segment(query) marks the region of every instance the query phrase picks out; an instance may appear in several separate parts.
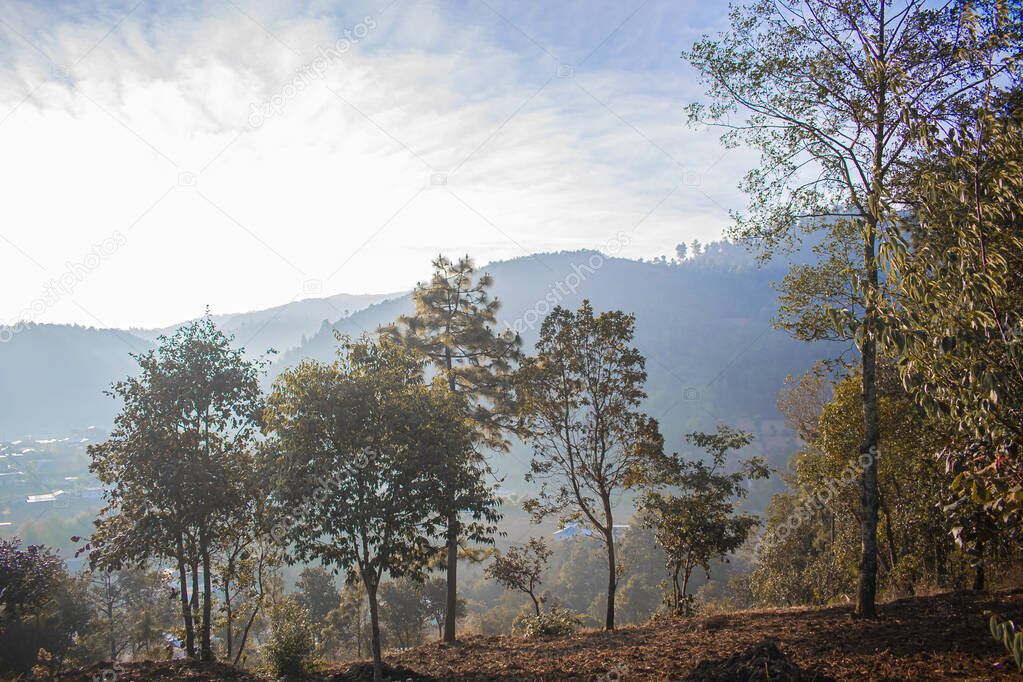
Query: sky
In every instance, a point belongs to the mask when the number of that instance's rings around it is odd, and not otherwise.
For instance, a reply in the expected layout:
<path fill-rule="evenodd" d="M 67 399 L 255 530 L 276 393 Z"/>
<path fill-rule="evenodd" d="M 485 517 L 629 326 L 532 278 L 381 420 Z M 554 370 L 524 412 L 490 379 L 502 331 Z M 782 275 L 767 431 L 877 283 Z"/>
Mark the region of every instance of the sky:
<path fill-rule="evenodd" d="M 698 76 L 679 56 L 699 36 L 725 28 L 724 4 L 683 0 L 596 0 L 533 2 L 520 0 L 296 2 L 211 1 L 13 2 L 0 6 L 0 259 L 0 321 L 67 322 L 104 327 L 157 327 L 192 318 L 209 306 L 214 313 L 243 312 L 319 295 L 402 291 L 429 277 L 432 256 L 471 254 L 479 264 L 547 251 L 614 247 L 626 257 L 672 256 L 676 243 L 718 239 L 745 201 L 736 184 L 754 160 L 748 151 L 722 148 L 718 131 L 687 126 L 683 107 L 703 95 Z"/>

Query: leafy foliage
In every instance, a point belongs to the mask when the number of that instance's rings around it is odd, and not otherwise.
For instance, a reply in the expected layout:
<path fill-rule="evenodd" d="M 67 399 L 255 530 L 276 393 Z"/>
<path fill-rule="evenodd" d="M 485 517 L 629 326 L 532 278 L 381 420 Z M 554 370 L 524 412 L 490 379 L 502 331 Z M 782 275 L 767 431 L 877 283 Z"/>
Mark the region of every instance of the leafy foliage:
<path fill-rule="evenodd" d="M 293 598 L 283 598 L 271 608 L 270 636 L 263 648 L 263 652 L 268 672 L 275 677 L 288 676 L 301 676 L 310 673 L 314 663 L 315 642 L 313 629 L 310 623 L 308 611 Z"/>
<path fill-rule="evenodd" d="M 1013 657 L 1015 663 L 1019 671 L 1023 673 L 1023 631 L 1017 629 L 1013 621 L 999 622 L 995 615 L 990 615 L 989 625 L 993 638 L 1004 646 Z"/>
<path fill-rule="evenodd" d="M 307 567 L 302 570 L 296 583 L 297 593 L 296 597 L 309 614 L 310 619 L 314 622 L 319 622 L 323 620 L 328 612 L 337 607 L 341 601 L 341 595 L 337 589 L 333 575 L 322 567 Z"/>
<path fill-rule="evenodd" d="M 483 441 L 490 447 L 504 449 L 508 446 L 502 431 L 511 424 L 506 420 L 511 413 L 510 373 L 520 354 L 521 340 L 511 331 L 496 332 L 496 316 L 501 303 L 488 294 L 494 279 L 487 273 L 478 274 L 473 260 L 467 256 L 454 261 L 439 255 L 433 262 L 434 273 L 429 283 L 419 283 L 413 293 L 415 314 L 400 316 L 396 322 L 384 326 L 381 331 L 392 339 L 400 342 L 434 366 L 451 389 L 465 396 L 469 416 L 480 431 Z"/>
<path fill-rule="evenodd" d="M 31 671 L 39 653 L 45 652 L 39 659 L 48 674 L 55 676 L 76 650 L 79 638 L 88 635 L 92 629 L 92 611 L 88 606 L 85 581 L 69 575 L 62 559 L 53 551 L 43 546 L 34 545 L 22 547 L 19 538 L 0 539 L 0 648 L 0 674 L 14 678 Z"/>
<path fill-rule="evenodd" d="M 582 622 L 581 617 L 574 611 L 556 606 L 551 607 L 536 614 L 528 614 L 516 620 L 513 629 L 529 639 L 567 636 L 577 632 Z"/>
<path fill-rule="evenodd" d="M 901 355 L 901 371 L 915 398 L 935 417 L 949 421 L 960 435 L 961 447 L 947 450 L 947 464 L 959 497 L 981 506 L 1005 527 L 1023 533 L 1023 460 L 1020 453 L 1023 427 L 1023 287 L 1019 275 L 1023 265 L 1023 110 L 1018 90 L 965 117 L 959 126 L 945 135 L 934 135 L 929 153 L 911 170 L 909 185 L 917 222 L 913 226 L 912 253 L 900 261 L 901 277 L 898 299 L 893 302 L 890 343 Z"/>
<path fill-rule="evenodd" d="M 541 600 L 535 592 L 542 581 L 542 575 L 552 551 L 542 538 L 531 537 L 525 544 L 511 547 L 503 554 L 498 553 L 483 574 L 508 588 L 521 591 L 527 594 L 533 603 L 536 615 L 540 615 Z"/>
<path fill-rule="evenodd" d="M 723 471 L 729 451 L 741 449 L 752 443 L 752 436 L 721 425 L 714 434 L 692 433 L 687 436 L 687 442 L 707 452 L 711 460 L 673 461 L 661 477 L 662 484 L 678 489 L 677 493 L 645 492 L 639 504 L 644 524 L 655 529 L 656 540 L 664 551 L 672 589 L 669 605 L 674 613 L 692 615 L 692 595 L 688 594 L 689 580 L 694 569 L 701 566 L 709 577 L 711 559 L 723 559 L 742 545 L 759 521 L 755 515 L 737 513 L 737 504 L 746 494 L 745 481 L 766 478 L 769 472 L 760 457 L 747 460 L 733 473 Z"/>

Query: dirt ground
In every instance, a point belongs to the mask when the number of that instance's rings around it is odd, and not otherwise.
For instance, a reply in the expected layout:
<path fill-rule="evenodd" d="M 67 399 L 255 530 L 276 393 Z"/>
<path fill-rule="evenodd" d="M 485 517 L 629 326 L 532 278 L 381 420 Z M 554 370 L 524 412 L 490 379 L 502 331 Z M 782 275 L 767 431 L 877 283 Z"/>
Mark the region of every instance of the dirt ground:
<path fill-rule="evenodd" d="M 905 599 L 880 605 L 877 621 L 854 620 L 851 607 L 746 612 L 623 628 L 613 633 L 593 632 L 560 639 L 537 641 L 500 637 L 472 637 L 452 647 L 433 643 L 403 653 L 390 661 L 420 673 L 424 679 L 507 680 L 743 680 L 957 680 L 1022 679 L 1007 653 L 990 636 L 984 609 L 1019 622 L 1023 616 L 1023 591 L 987 595 L 953 594 Z M 778 654 L 756 649 L 769 644 Z"/>
<path fill-rule="evenodd" d="M 864 622 L 853 618 L 851 607 L 754 611 L 624 627 L 612 633 L 595 631 L 562 638 L 531 640 L 515 637 L 468 636 L 455 645 L 427 644 L 385 659 L 392 680 L 536 681 L 587 680 L 591 682 L 629 682 L 643 680 L 693 680 L 750 682 L 764 680 L 790 682 L 840 680 L 980 680 L 1023 679 L 1008 654 L 989 635 L 985 609 L 1007 618 L 1023 621 L 1023 590 L 985 594 L 950 594 L 910 598 L 879 605 L 879 619 Z M 223 665 L 174 662 L 124 664 L 117 681 L 189 679 L 194 680 L 232 679 L 245 682 L 261 679 Z M 337 668 L 314 679 L 348 682 L 371 679 L 369 665 L 361 663 Z M 63 677 L 74 682 L 85 682 L 106 666 L 99 664 Z"/>

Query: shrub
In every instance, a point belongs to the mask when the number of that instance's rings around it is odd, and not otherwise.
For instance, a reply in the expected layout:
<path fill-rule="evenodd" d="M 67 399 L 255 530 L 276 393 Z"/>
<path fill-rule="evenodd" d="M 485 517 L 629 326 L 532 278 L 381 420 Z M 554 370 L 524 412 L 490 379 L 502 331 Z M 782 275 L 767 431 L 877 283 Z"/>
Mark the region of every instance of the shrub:
<path fill-rule="evenodd" d="M 582 622 L 581 615 L 572 610 L 553 606 L 549 609 L 543 611 L 538 615 L 531 613 L 517 618 L 513 626 L 514 631 L 523 635 L 528 638 L 554 637 L 571 635 L 577 632 Z"/>
<path fill-rule="evenodd" d="M 276 677 L 293 675 L 300 676 L 309 673 L 313 665 L 313 656 L 316 645 L 312 626 L 310 622 L 308 611 L 293 598 L 284 598 L 273 607 L 270 614 L 270 635 L 263 649 L 263 653 L 268 673 Z"/>

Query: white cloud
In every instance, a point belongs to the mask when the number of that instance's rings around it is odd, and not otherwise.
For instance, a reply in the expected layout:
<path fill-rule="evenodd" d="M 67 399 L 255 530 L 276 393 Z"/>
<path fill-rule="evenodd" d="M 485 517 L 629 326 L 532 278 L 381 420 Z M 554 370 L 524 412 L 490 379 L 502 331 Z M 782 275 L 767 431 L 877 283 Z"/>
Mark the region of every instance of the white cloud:
<path fill-rule="evenodd" d="M 487 11 L 454 17 L 432 3 L 416 3 L 372 17 L 377 27 L 323 77 L 311 79 L 258 128 L 249 126 L 253 109 L 274 97 L 319 53 L 342 37 L 342 29 L 311 9 L 273 17 L 246 8 L 247 17 L 227 5 L 180 15 L 129 16 L 93 49 L 117 18 L 108 13 L 88 21 L 63 22 L 40 34 L 40 17 L 8 12 L 0 18 L 70 71 L 56 79 L 41 52 L 24 43 L 0 56 L 0 130 L 3 236 L 37 263 L 3 241 L 5 297 L 0 319 L 11 321 L 48 280 L 114 230 L 125 233 L 128 242 L 75 289 L 73 300 L 61 301 L 37 320 L 113 325 L 161 325 L 193 316 L 209 303 L 217 313 L 265 307 L 300 295 L 306 279 L 324 279 L 324 293 L 402 290 L 428 274 L 428 257 L 439 250 L 472 253 L 481 263 L 537 251 L 597 246 L 620 230 L 633 231 L 627 256 L 669 255 L 677 241 L 715 238 L 728 221 L 724 209 L 742 202 L 733 187 L 747 159 L 735 151 L 723 156 L 714 134 L 685 129 L 681 108 L 693 86 L 684 70 L 624 71 L 604 63 L 556 78 L 556 61 Z M 349 28 L 372 11 L 353 15 Z M 447 184 L 430 183 L 440 173 Z"/>

